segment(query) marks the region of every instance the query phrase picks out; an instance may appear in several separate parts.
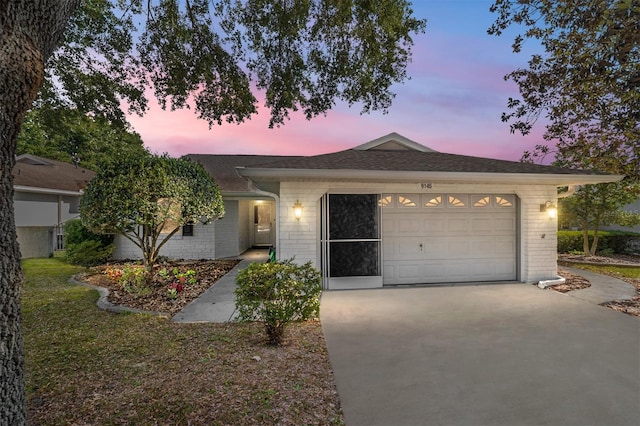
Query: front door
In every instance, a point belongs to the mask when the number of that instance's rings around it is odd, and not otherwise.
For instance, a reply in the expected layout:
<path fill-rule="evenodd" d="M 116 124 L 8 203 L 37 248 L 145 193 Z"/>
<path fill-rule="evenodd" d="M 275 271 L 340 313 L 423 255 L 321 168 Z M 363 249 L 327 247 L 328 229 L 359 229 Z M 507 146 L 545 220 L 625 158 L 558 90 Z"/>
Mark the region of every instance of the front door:
<path fill-rule="evenodd" d="M 382 280 L 380 260 L 381 254 L 379 195 L 375 194 L 328 194 L 323 197 L 323 213 L 321 222 L 322 240 L 322 264 L 326 287 L 332 289 L 378 287 L 382 285 Z"/>
<path fill-rule="evenodd" d="M 254 205 L 254 246 L 272 246 L 272 234 L 274 216 L 272 203 L 265 202 L 261 202 Z"/>

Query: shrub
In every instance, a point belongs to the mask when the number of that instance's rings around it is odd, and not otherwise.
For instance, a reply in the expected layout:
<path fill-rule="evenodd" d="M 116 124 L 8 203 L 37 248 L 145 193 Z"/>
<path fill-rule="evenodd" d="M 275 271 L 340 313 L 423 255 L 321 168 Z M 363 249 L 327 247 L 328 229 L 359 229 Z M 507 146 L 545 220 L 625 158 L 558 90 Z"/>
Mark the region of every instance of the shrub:
<path fill-rule="evenodd" d="M 289 322 L 296 321 L 302 321 L 315 318 L 319 315 L 319 300 L 322 288 L 320 272 L 308 262 L 303 265 L 297 265 L 290 260 L 266 263 L 254 263 L 239 272 L 236 278 L 236 303 L 240 321 L 263 321 L 269 344 L 277 345 L 281 344 L 284 334 L 284 329 Z"/>
<path fill-rule="evenodd" d="M 99 241 L 88 240 L 80 243 L 67 245 L 65 252 L 65 260 L 69 263 L 84 266 L 94 266 L 106 262 L 111 256 L 116 247 L 112 244 L 105 246 Z"/>
<path fill-rule="evenodd" d="M 141 266 L 126 266 L 122 267 L 108 267 L 102 272 L 111 280 L 118 283 L 125 292 L 137 295 L 144 295 L 149 293 L 148 283 L 149 283 L 150 274 Z"/>
<path fill-rule="evenodd" d="M 113 244 L 114 235 L 98 235 L 91 232 L 83 226 L 79 219 L 70 220 L 65 223 L 65 259 L 68 263 L 86 266 L 94 266 L 103 263 L 110 258 L 115 248 Z"/>
<path fill-rule="evenodd" d="M 640 240 L 640 235 L 635 233 L 616 231 L 599 231 L 598 250 L 598 254 L 618 254 L 627 253 L 633 250 L 634 241 Z M 558 236 L 557 251 L 560 253 L 583 253 L 583 238 L 582 231 L 563 231 L 558 231 Z M 589 231 L 589 242 L 592 243 L 593 237 L 593 232 Z"/>

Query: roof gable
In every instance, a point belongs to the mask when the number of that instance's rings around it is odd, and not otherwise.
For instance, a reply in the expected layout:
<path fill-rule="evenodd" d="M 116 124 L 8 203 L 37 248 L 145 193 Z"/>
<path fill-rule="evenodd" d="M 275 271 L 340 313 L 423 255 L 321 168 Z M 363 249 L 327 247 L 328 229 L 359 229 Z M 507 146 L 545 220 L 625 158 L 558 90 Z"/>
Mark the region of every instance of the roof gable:
<path fill-rule="evenodd" d="M 409 139 L 395 132 L 393 132 L 386 135 L 368 142 L 352 148 L 353 150 L 364 151 L 408 151 L 431 152 L 436 152 L 436 151 Z"/>

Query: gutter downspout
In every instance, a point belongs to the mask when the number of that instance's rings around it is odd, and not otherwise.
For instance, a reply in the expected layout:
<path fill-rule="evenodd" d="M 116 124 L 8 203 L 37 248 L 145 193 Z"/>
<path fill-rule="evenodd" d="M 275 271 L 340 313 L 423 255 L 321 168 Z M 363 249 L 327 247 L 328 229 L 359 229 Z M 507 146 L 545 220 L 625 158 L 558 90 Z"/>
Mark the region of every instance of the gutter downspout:
<path fill-rule="evenodd" d="M 557 196 L 558 199 L 568 197 L 574 194 L 577 188 L 577 186 L 575 185 L 568 185 L 568 189 L 566 192 L 558 193 Z"/>

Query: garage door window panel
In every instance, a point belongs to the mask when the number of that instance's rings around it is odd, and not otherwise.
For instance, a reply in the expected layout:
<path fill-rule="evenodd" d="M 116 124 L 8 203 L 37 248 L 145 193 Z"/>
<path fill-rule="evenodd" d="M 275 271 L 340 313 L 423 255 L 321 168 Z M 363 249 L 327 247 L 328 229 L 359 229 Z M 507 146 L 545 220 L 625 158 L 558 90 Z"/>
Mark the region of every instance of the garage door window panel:
<path fill-rule="evenodd" d="M 448 195 L 447 199 L 449 208 L 450 207 L 459 208 L 464 208 L 468 206 L 468 197 L 463 195 Z"/>

